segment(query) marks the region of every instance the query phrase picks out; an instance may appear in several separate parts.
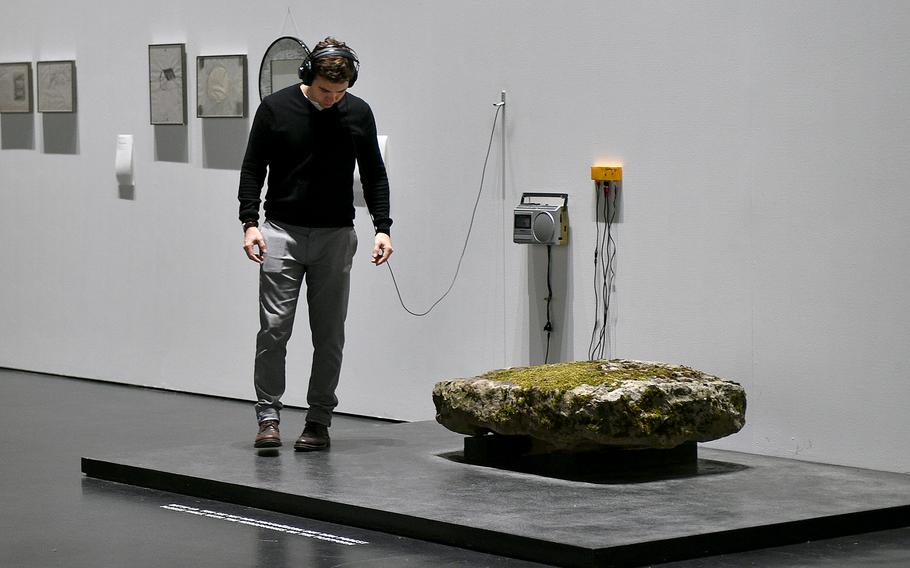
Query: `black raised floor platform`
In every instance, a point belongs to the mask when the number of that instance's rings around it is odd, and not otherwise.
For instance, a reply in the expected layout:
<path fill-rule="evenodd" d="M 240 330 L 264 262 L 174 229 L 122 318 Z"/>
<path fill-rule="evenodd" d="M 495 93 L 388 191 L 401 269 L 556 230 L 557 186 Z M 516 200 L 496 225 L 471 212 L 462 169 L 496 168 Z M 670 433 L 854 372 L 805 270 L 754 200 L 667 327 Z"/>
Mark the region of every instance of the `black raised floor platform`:
<path fill-rule="evenodd" d="M 87 476 L 414 537 L 502 555 L 567 566 L 632 566 L 770 546 L 910 525 L 910 476 L 700 448 L 696 466 L 659 474 L 599 475 L 546 476 L 463 463 L 463 438 L 430 421 L 349 429 L 334 433 L 329 452 L 295 453 L 287 440 L 280 451 L 256 453 L 249 440 L 148 452 L 133 450 L 82 458 L 82 470 Z"/>

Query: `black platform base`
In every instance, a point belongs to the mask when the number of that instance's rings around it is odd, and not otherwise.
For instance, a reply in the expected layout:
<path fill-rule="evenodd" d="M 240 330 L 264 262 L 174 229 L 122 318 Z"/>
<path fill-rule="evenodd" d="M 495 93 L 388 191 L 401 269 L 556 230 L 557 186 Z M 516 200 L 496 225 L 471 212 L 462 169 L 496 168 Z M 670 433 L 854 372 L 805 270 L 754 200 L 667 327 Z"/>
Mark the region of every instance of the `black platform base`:
<path fill-rule="evenodd" d="M 669 449 L 634 449 L 606 446 L 596 450 L 574 452 L 560 451 L 535 451 L 535 441 L 529 436 L 513 436 L 490 434 L 479 436 L 469 436 L 464 439 L 463 455 L 449 454 L 449 458 L 471 464 L 578 481 L 622 481 L 651 480 L 698 473 L 697 444 L 691 441 Z"/>
<path fill-rule="evenodd" d="M 290 446 L 270 453 L 256 453 L 249 440 L 163 451 L 113 453 L 105 458 L 82 458 L 82 471 L 93 477 L 383 531 L 504 555 L 566 566 L 634 566 L 910 525 L 910 476 L 750 455 L 702 448 L 696 464 L 681 471 L 628 477 L 591 474 L 583 481 L 537 475 L 463 463 L 462 438 L 431 421 L 347 430 L 334 434 L 330 451 L 296 454 Z"/>

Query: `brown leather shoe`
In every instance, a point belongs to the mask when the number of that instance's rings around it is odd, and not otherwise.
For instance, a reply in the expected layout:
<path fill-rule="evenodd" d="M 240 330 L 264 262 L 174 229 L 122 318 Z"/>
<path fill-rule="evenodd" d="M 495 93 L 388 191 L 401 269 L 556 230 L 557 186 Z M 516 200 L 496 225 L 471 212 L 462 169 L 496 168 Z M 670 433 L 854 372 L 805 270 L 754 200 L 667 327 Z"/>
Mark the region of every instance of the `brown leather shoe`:
<path fill-rule="evenodd" d="M 281 445 L 279 426 L 278 420 L 266 420 L 259 424 L 259 431 L 255 439 L 254 447 L 261 448 L 280 447 Z"/>
<path fill-rule="evenodd" d="M 306 422 L 304 430 L 294 445 L 295 451 L 314 451 L 323 450 L 329 447 L 330 443 L 330 439 L 327 426 L 313 422 Z"/>

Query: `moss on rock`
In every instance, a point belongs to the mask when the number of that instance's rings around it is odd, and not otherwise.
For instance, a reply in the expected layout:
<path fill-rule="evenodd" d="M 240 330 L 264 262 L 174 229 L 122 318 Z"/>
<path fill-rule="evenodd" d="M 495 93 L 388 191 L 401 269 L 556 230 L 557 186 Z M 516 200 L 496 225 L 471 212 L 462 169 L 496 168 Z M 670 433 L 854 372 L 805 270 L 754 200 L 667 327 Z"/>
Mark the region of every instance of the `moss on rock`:
<path fill-rule="evenodd" d="M 620 360 L 594 360 L 502 369 L 483 374 L 479 378 L 513 384 L 526 388 L 537 388 L 543 390 L 567 391 L 583 385 L 598 386 L 618 386 L 625 381 L 641 381 L 659 379 L 671 379 L 683 377 L 697 377 L 705 374 L 688 367 L 649 362 Z"/>

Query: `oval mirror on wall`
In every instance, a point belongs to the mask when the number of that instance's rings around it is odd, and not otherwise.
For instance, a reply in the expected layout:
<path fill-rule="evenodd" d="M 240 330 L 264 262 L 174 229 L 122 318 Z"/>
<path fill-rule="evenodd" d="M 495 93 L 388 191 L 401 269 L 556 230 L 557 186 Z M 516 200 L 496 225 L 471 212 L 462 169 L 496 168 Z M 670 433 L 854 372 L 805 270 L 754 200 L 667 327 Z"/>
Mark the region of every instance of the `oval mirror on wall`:
<path fill-rule="evenodd" d="M 274 41 L 266 51 L 261 64 L 259 74 L 259 87 L 260 99 L 282 88 L 299 83 L 298 70 L 303 61 L 308 55 L 310 51 L 303 41 L 291 36 L 283 36 Z"/>

